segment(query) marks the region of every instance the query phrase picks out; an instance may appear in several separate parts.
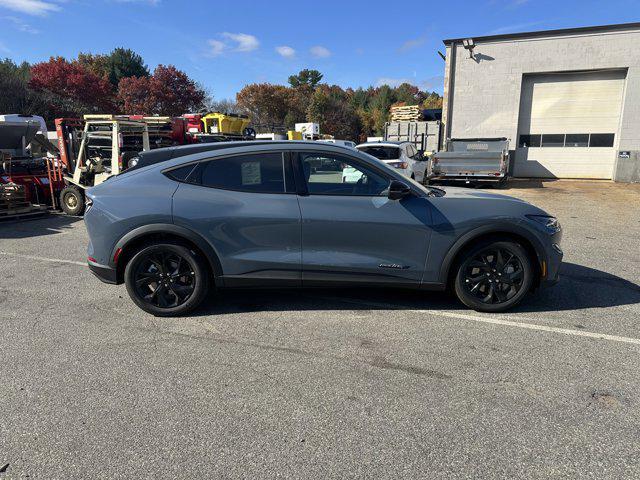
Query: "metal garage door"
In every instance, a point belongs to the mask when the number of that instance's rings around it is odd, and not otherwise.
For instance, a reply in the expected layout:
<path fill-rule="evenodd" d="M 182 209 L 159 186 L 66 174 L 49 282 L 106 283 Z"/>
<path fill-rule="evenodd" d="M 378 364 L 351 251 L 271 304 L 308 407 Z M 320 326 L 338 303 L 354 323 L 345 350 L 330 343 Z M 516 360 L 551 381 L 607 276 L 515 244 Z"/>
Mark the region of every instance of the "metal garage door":
<path fill-rule="evenodd" d="M 577 178 L 612 178 L 625 82 L 626 71 L 609 71 L 532 75 L 526 75 L 523 80 L 514 175 L 522 177 Z"/>

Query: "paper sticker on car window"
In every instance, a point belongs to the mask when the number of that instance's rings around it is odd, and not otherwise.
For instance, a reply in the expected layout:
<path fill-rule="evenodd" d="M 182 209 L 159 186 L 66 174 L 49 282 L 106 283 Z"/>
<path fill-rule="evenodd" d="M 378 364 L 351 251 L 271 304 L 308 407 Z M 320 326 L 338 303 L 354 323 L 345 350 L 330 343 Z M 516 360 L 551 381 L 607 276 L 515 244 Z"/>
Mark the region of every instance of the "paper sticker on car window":
<path fill-rule="evenodd" d="M 242 162 L 241 167 L 242 185 L 252 185 L 261 184 L 261 179 L 260 162 L 256 161 L 257 162 Z"/>

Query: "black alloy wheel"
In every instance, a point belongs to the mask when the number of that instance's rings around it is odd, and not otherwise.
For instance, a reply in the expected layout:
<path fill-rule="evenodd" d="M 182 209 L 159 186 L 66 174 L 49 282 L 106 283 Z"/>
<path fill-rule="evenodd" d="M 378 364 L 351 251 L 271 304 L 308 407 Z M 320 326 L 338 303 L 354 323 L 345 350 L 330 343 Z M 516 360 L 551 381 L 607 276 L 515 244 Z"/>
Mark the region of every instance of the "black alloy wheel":
<path fill-rule="evenodd" d="M 134 302 L 144 310 L 157 316 L 170 316 L 184 314 L 197 307 L 202 301 L 206 295 L 208 286 L 208 273 L 201 259 L 195 252 L 184 246 L 172 244 L 159 244 L 146 247 L 137 253 L 127 265 L 125 272 L 125 281 L 128 292 Z"/>
<path fill-rule="evenodd" d="M 466 305 L 477 310 L 494 312 L 503 311 L 513 306 L 519 302 L 531 287 L 533 276 L 531 262 L 527 253 L 519 244 L 512 242 L 494 242 L 471 250 L 464 258 L 457 273 L 455 284 L 456 293 L 462 302 Z"/>

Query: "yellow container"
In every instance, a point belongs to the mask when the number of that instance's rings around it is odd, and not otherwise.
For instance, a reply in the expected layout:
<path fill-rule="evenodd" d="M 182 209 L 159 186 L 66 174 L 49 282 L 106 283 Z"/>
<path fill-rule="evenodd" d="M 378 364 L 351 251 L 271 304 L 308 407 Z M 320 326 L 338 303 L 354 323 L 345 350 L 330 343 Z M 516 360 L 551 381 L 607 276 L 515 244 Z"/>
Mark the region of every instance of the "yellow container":
<path fill-rule="evenodd" d="M 295 131 L 289 130 L 287 133 L 288 140 L 302 140 L 302 132 Z"/>
<path fill-rule="evenodd" d="M 244 131 L 250 124 L 250 119 L 245 116 L 226 114 L 219 112 L 211 112 L 202 117 L 202 121 L 204 125 L 204 132 L 208 134 L 217 134 L 242 135 Z"/>

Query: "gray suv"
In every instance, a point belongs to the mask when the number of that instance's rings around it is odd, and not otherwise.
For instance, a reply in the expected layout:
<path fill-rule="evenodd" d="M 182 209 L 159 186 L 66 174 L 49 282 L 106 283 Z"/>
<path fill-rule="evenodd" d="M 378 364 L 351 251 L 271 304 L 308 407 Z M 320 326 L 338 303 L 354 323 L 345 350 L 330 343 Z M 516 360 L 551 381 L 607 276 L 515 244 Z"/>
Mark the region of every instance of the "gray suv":
<path fill-rule="evenodd" d="M 507 196 L 457 188 L 436 189 L 422 186 L 366 153 L 324 143 L 304 142 L 235 142 L 150 151 L 137 159 L 137 166 L 88 191 L 85 220 L 90 238 L 87 264 L 103 282 L 125 285 L 131 298 L 140 308 L 157 316 L 183 315 L 200 305 L 210 288 L 247 287 L 379 286 L 437 290 L 452 289 L 463 304 L 478 311 L 499 312 L 514 306 L 533 288 L 556 282 L 562 257 L 560 246 L 561 229 L 556 219 L 533 205 Z"/>

